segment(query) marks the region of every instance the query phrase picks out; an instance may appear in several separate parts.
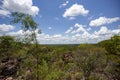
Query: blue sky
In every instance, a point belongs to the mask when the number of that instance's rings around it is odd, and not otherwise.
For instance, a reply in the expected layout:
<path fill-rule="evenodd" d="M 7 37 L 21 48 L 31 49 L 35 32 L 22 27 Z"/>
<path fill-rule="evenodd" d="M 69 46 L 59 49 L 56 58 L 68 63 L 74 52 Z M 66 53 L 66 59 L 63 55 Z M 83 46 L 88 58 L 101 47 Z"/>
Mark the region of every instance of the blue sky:
<path fill-rule="evenodd" d="M 23 13 L 32 15 L 37 23 L 39 24 L 38 28 L 41 29 L 42 33 L 37 35 L 37 37 L 38 41 L 42 44 L 68 44 L 87 43 L 96 43 L 103 40 L 108 39 L 112 36 L 119 33 L 120 31 L 118 28 L 120 25 L 120 12 L 119 8 L 120 0 L 52 0 L 54 1 L 48 0 L 1 0 L 0 3 L 0 35 L 7 34 L 13 36 L 23 35 L 20 25 L 13 25 L 9 24 L 11 18 L 10 16 L 11 12 L 21 12 Z"/>

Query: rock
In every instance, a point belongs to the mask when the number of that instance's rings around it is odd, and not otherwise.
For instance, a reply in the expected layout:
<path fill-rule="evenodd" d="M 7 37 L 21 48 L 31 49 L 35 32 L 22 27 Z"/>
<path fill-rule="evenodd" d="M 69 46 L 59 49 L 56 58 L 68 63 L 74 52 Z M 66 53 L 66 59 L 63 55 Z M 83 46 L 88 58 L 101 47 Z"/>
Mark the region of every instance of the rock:
<path fill-rule="evenodd" d="M 17 70 L 17 68 L 15 67 L 10 67 L 12 68 L 7 67 L 3 67 L 1 72 L 0 75 L 5 76 L 11 76 L 15 74 L 16 74 Z"/>
<path fill-rule="evenodd" d="M 4 80 L 13 80 L 13 78 L 11 77 L 9 77 Z"/>
<path fill-rule="evenodd" d="M 8 62 L 9 61 L 9 57 L 4 58 L 1 62 L 4 63 Z"/>
<path fill-rule="evenodd" d="M 0 76 L 9 77 L 16 74 L 17 73 L 17 69 L 18 61 L 17 63 L 16 59 L 8 57 L 2 60 L 2 64 Z"/>
<path fill-rule="evenodd" d="M 5 80 L 5 77 L 1 76 L 0 75 L 0 80 Z"/>

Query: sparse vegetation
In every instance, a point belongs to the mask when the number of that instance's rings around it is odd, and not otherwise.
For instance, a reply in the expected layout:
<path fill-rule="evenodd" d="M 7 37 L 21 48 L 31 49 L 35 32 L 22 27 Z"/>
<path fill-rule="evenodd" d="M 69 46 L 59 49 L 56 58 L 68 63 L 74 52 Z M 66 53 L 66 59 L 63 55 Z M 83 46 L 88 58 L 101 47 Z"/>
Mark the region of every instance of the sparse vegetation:
<path fill-rule="evenodd" d="M 0 78 L 12 77 L 15 80 L 15 79 L 20 80 L 36 80 L 36 73 L 37 71 L 38 70 L 39 79 L 40 80 L 113 80 L 119 80 L 120 78 L 120 61 L 119 56 L 120 52 L 119 49 L 120 43 L 119 45 L 120 40 L 120 36 L 115 36 L 113 37 L 109 40 L 103 41 L 95 45 L 90 44 L 70 45 L 64 45 L 60 46 L 52 45 L 39 45 L 38 43 L 37 53 L 38 51 L 38 63 L 37 63 L 36 54 L 34 47 L 36 45 L 32 44 L 26 45 L 25 43 L 17 42 L 16 41 L 14 38 L 15 37 L 5 36 L 1 36 L 0 39 L 0 63 L 1 61 L 0 68 Z M 38 65 L 38 69 L 37 69 L 36 69 L 36 64 L 39 64 Z M 116 39 L 117 41 L 117 42 L 115 41 Z"/>

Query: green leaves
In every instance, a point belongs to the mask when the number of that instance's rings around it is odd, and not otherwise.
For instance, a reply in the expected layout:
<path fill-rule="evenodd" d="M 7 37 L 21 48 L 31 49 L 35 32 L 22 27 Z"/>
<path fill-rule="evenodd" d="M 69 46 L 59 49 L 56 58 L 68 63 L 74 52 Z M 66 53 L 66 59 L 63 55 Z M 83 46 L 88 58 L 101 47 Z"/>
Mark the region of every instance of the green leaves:
<path fill-rule="evenodd" d="M 57 65 L 56 64 L 52 64 L 51 67 L 43 58 L 42 60 L 42 65 L 39 65 L 39 68 L 40 80 L 59 80 L 59 78 L 60 78 L 62 73 L 61 69 L 57 68 Z"/>
<path fill-rule="evenodd" d="M 29 31 L 33 30 L 37 30 L 36 29 L 38 25 L 33 19 L 31 15 L 26 15 L 22 20 L 23 29 L 26 30 L 31 30 Z"/>
<path fill-rule="evenodd" d="M 11 14 L 11 15 L 13 19 L 11 22 L 11 23 L 16 24 L 17 23 L 21 24 L 24 31 L 28 30 L 32 31 L 36 30 L 38 25 L 33 19 L 31 15 L 21 13 L 15 12 Z"/>
<path fill-rule="evenodd" d="M 14 13 L 11 14 L 11 15 L 13 19 L 11 22 L 12 23 L 19 23 L 23 18 L 24 16 L 25 18 L 25 14 L 21 13 L 14 12 Z"/>

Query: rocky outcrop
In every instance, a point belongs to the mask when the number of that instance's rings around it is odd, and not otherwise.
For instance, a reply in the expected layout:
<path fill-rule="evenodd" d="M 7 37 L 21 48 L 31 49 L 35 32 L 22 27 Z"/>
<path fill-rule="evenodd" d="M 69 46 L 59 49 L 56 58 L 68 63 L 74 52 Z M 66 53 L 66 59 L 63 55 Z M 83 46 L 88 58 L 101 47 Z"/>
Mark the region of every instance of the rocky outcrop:
<path fill-rule="evenodd" d="M 14 76 L 17 72 L 19 64 L 19 60 L 15 59 L 11 57 L 7 57 L 1 60 L 1 69 L 0 76 L 0 80 L 12 80 L 12 76 Z"/>

